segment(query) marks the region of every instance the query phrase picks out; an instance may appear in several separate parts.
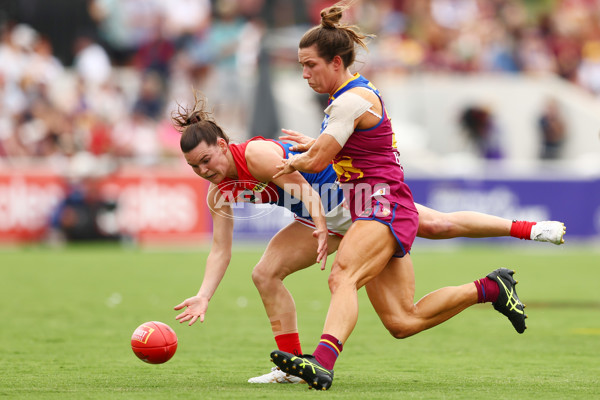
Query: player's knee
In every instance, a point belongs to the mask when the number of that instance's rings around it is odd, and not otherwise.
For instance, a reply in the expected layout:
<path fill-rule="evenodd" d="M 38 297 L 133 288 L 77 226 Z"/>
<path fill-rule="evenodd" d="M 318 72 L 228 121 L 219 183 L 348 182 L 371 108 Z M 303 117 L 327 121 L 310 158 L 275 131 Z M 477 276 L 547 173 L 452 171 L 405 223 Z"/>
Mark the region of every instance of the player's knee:
<path fill-rule="evenodd" d="M 334 293 L 337 289 L 339 286 L 339 282 L 340 282 L 339 278 L 336 273 L 331 272 L 328 278 L 328 285 L 331 293 Z"/>
<path fill-rule="evenodd" d="M 422 321 L 416 316 L 414 305 L 405 305 L 401 310 L 397 310 L 393 315 L 386 314 L 384 315 L 380 315 L 382 322 L 392 336 L 397 339 L 402 339 L 407 338 L 423 330 Z"/>
<path fill-rule="evenodd" d="M 412 325 L 402 322 L 397 322 L 390 324 L 386 324 L 386 327 L 392 336 L 397 339 L 402 339 L 407 338 L 415 334 L 417 332 Z"/>
<path fill-rule="evenodd" d="M 262 276 L 263 276 L 263 272 L 259 267 L 259 265 L 256 265 L 252 271 L 251 277 L 254 284 L 257 288 L 260 288 L 261 282 L 263 281 Z"/>
<path fill-rule="evenodd" d="M 328 278 L 328 283 L 331 293 L 333 293 L 338 290 L 342 286 L 351 284 L 349 277 L 347 273 L 347 265 L 343 262 L 336 260 L 332 266 L 332 270 Z"/>
<path fill-rule="evenodd" d="M 252 279 L 256 287 L 260 290 L 261 288 L 269 286 L 273 280 L 279 279 L 272 269 L 264 263 L 259 262 L 254 268 L 252 272 Z"/>

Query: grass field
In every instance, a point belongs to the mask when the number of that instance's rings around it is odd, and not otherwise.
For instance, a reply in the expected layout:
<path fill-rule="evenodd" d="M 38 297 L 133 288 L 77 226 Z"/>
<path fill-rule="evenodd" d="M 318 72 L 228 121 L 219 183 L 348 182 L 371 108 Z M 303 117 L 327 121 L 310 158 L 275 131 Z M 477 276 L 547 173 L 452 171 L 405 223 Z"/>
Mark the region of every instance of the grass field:
<path fill-rule="evenodd" d="M 35 247 L 0 251 L 0 284 L 2 324 L 0 328 L 0 397 L 41 399 L 214 398 L 254 399 L 321 396 L 354 399 L 587 399 L 600 398 L 600 252 L 592 247 L 566 246 L 519 242 L 514 246 L 471 245 L 442 250 L 426 247 L 413 252 L 417 278 L 417 297 L 441 286 L 459 284 L 479 278 L 498 266 L 515 267 L 519 294 L 528 307 L 528 330 L 519 336 L 507 320 L 488 304 L 475 306 L 445 324 L 405 340 L 395 340 L 385 331 L 361 290 L 361 312 L 357 326 L 337 364 L 333 388 L 325 394 L 307 390 L 306 385 L 250 385 L 245 380 L 270 370 L 269 353 L 275 348 L 268 321 L 250 277 L 252 265 L 259 259 L 263 245 L 241 247 L 235 252 L 230 269 L 212 301 L 204 324 L 190 327 L 176 323 L 173 305 L 196 293 L 202 278 L 205 251 L 154 251 L 105 246 L 83 246 L 60 250 Z M 312 352 L 321 331 L 329 300 L 326 273 L 313 268 L 290 277 L 287 283 L 296 299 L 304 351 Z M 179 348 L 173 359 L 164 365 L 148 365 L 135 358 L 129 343 L 132 332 L 142 321 L 157 320 L 170 324 L 179 336 Z"/>

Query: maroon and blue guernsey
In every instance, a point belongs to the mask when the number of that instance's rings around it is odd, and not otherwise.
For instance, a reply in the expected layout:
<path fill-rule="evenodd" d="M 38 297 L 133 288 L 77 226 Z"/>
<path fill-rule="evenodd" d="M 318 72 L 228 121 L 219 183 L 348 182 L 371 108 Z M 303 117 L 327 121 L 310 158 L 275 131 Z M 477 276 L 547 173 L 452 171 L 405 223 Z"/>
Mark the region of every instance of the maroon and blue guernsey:
<path fill-rule="evenodd" d="M 396 256 L 401 256 L 409 251 L 418 228 L 418 216 L 411 192 L 404 180 L 404 174 L 399 158 L 392 126 L 379 92 L 372 83 L 357 73 L 340 87 L 329 99 L 329 105 L 346 91 L 359 87 L 367 88 L 377 95 L 382 105 L 382 116 L 380 122 L 370 129 L 355 129 L 341 150 L 333 160 L 333 167 L 344 190 L 344 196 L 348 199 L 353 222 L 357 219 L 376 220 L 390 226 L 401 248 Z M 329 116 L 326 114 L 321 127 L 322 133 L 327 126 Z"/>

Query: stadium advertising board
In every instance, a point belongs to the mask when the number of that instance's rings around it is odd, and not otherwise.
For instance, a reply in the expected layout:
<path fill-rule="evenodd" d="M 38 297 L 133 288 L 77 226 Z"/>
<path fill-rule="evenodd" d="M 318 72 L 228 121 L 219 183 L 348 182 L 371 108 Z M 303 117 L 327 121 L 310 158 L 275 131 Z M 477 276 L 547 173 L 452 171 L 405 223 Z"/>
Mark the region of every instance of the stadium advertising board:
<path fill-rule="evenodd" d="M 587 239 L 600 236 L 600 178 L 571 180 L 551 180 L 468 179 L 410 179 L 406 181 L 411 188 L 415 201 L 443 212 L 462 210 L 470 210 L 495 215 L 509 219 L 520 219 L 533 221 L 552 220 L 563 221 L 567 227 L 566 241 L 570 238 Z"/>
<path fill-rule="evenodd" d="M 97 222 L 102 230 L 118 234 L 125 238 L 148 243 L 182 243 L 199 242 L 210 237 L 211 221 L 206 199 L 208 183 L 185 170 L 139 169 L 122 171 L 116 174 L 94 180 L 91 185 L 94 195 L 114 207 L 100 214 Z M 417 202 L 440 211 L 472 210 L 512 219 L 564 221 L 567 226 L 567 239 L 590 239 L 600 237 L 600 179 L 578 180 L 540 180 L 442 179 L 421 178 L 407 180 Z M 60 175 L 30 171 L 0 171 L 0 242 L 30 242 L 44 239 L 57 210 L 69 195 L 72 188 Z M 234 207 L 234 236 L 239 239 L 267 239 L 292 220 L 291 213 L 284 209 L 266 204 L 239 204 Z"/>
<path fill-rule="evenodd" d="M 40 239 L 47 231 L 50 215 L 64 197 L 66 190 L 65 181 L 60 177 L 53 174 L 17 172 L 11 171 L 11 173 L 0 172 L 0 241 L 30 241 Z"/>
<path fill-rule="evenodd" d="M 36 241 L 44 239 L 50 227 L 61 219 L 57 214 L 68 198 L 84 198 L 99 203 L 112 205 L 95 214 L 96 222 L 100 230 L 108 234 L 117 234 L 123 237 L 145 242 L 196 241 L 204 239 L 211 229 L 210 218 L 205 203 L 207 184 L 193 175 L 177 172 L 161 170 L 127 170 L 105 177 L 70 183 L 60 176 L 51 174 L 28 171 L 0 171 L 0 242 L 19 242 Z M 83 193 L 78 196 L 71 195 L 77 190 Z"/>

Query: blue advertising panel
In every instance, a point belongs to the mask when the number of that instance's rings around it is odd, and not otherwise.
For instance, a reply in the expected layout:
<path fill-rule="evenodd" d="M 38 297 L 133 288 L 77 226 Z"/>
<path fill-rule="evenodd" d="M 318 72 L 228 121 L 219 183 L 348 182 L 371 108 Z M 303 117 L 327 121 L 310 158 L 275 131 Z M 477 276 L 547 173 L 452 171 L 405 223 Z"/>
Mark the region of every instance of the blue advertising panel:
<path fill-rule="evenodd" d="M 600 179 L 578 180 L 544 180 L 484 179 L 408 178 L 406 181 L 411 188 L 415 202 L 442 212 L 448 212 L 470 210 L 498 216 L 513 220 L 527 220 L 531 221 L 556 220 L 564 222 L 567 227 L 567 240 L 600 238 Z M 234 236 L 239 239 L 269 239 L 280 229 L 294 219 L 288 210 L 268 204 L 244 204 L 235 204 Z"/>
<path fill-rule="evenodd" d="M 589 238 L 600 236 L 600 179 L 582 180 L 501 180 L 447 179 L 407 179 L 415 201 L 433 209 L 444 212 L 470 210 L 495 215 L 509 219 L 537 221 L 548 220 L 558 220 L 564 222 L 567 227 L 568 238 Z"/>

